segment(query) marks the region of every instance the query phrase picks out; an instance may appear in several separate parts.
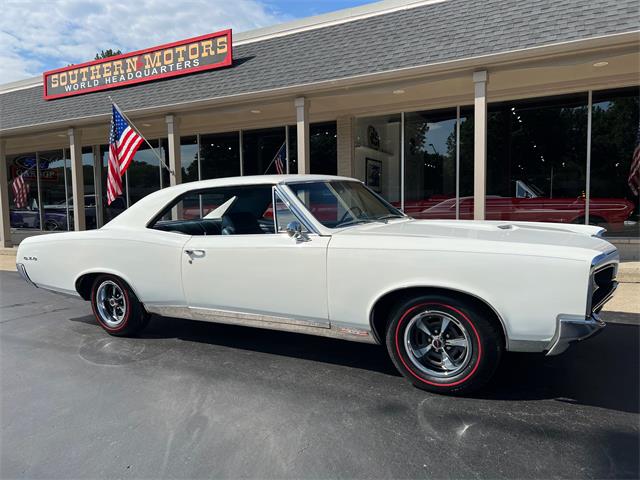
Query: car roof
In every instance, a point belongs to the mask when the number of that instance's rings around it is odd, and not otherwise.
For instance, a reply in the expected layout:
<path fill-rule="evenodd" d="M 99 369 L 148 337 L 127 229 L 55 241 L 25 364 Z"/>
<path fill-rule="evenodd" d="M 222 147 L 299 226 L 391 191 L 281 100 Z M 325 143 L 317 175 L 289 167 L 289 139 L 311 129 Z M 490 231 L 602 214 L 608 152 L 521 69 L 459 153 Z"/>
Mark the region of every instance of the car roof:
<path fill-rule="evenodd" d="M 162 209 L 180 195 L 192 191 L 210 188 L 235 186 L 289 184 L 303 182 L 316 182 L 341 180 L 346 181 L 361 181 L 353 178 L 327 175 L 309 175 L 291 174 L 289 175 L 264 175 L 233 177 L 229 177 L 184 183 L 156 191 L 144 197 L 107 224 L 102 228 L 123 227 L 143 227 Z"/>

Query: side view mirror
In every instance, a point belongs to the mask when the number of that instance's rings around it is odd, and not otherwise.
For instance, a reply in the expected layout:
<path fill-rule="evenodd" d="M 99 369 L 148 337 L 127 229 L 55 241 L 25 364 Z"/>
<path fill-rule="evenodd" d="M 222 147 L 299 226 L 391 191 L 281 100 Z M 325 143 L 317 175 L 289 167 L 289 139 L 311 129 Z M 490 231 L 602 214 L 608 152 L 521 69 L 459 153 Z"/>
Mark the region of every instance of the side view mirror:
<path fill-rule="evenodd" d="M 302 230 L 302 226 L 299 221 L 294 220 L 287 224 L 286 231 L 289 237 L 293 238 L 297 241 L 307 241 L 309 240 L 306 234 Z"/>

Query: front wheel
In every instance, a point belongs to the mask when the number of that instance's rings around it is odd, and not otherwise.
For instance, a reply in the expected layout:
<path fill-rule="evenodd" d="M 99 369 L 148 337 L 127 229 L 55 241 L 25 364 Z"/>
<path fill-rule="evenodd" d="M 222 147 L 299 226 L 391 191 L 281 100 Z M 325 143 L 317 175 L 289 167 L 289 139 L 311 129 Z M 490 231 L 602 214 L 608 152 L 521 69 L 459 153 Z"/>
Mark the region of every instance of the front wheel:
<path fill-rule="evenodd" d="M 493 375 L 497 367 L 504 347 L 501 333 L 493 318 L 487 312 L 470 302 L 451 297 L 439 295 L 424 295 L 399 303 L 393 311 L 387 328 L 386 343 L 389 354 L 398 370 L 418 388 L 437 393 L 468 393 L 485 385 Z"/>
<path fill-rule="evenodd" d="M 131 336 L 140 332 L 148 323 L 150 317 L 130 287 L 121 279 L 112 275 L 103 275 L 96 278 L 92 288 L 91 297 L 92 308 L 95 316 L 101 327 L 110 334 L 116 336 Z"/>

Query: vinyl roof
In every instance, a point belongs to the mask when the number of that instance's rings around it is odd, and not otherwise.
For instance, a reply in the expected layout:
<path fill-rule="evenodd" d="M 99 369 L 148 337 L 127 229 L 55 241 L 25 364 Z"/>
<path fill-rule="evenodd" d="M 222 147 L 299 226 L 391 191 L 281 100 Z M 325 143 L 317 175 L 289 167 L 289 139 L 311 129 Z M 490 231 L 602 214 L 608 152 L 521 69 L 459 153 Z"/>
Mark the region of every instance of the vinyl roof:
<path fill-rule="evenodd" d="M 234 45 L 234 65 L 228 68 L 208 71 L 110 90 L 48 101 L 42 100 L 42 85 L 0 93 L 0 131 L 109 114 L 110 94 L 125 111 L 173 105 L 273 90 L 432 64 L 635 31 L 640 24 L 640 11 L 636 0 L 486 0 L 447 0 L 298 32 Z"/>

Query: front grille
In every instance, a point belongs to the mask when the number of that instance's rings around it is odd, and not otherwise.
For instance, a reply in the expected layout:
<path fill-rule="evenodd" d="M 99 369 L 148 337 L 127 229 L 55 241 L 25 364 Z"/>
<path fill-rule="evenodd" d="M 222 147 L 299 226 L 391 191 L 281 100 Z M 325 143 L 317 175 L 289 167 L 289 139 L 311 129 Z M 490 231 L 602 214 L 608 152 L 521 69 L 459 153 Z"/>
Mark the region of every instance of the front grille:
<path fill-rule="evenodd" d="M 616 264 L 611 264 L 595 271 L 592 280 L 591 312 L 598 313 L 609 298 L 610 298 L 617 286 L 616 275 Z"/>

